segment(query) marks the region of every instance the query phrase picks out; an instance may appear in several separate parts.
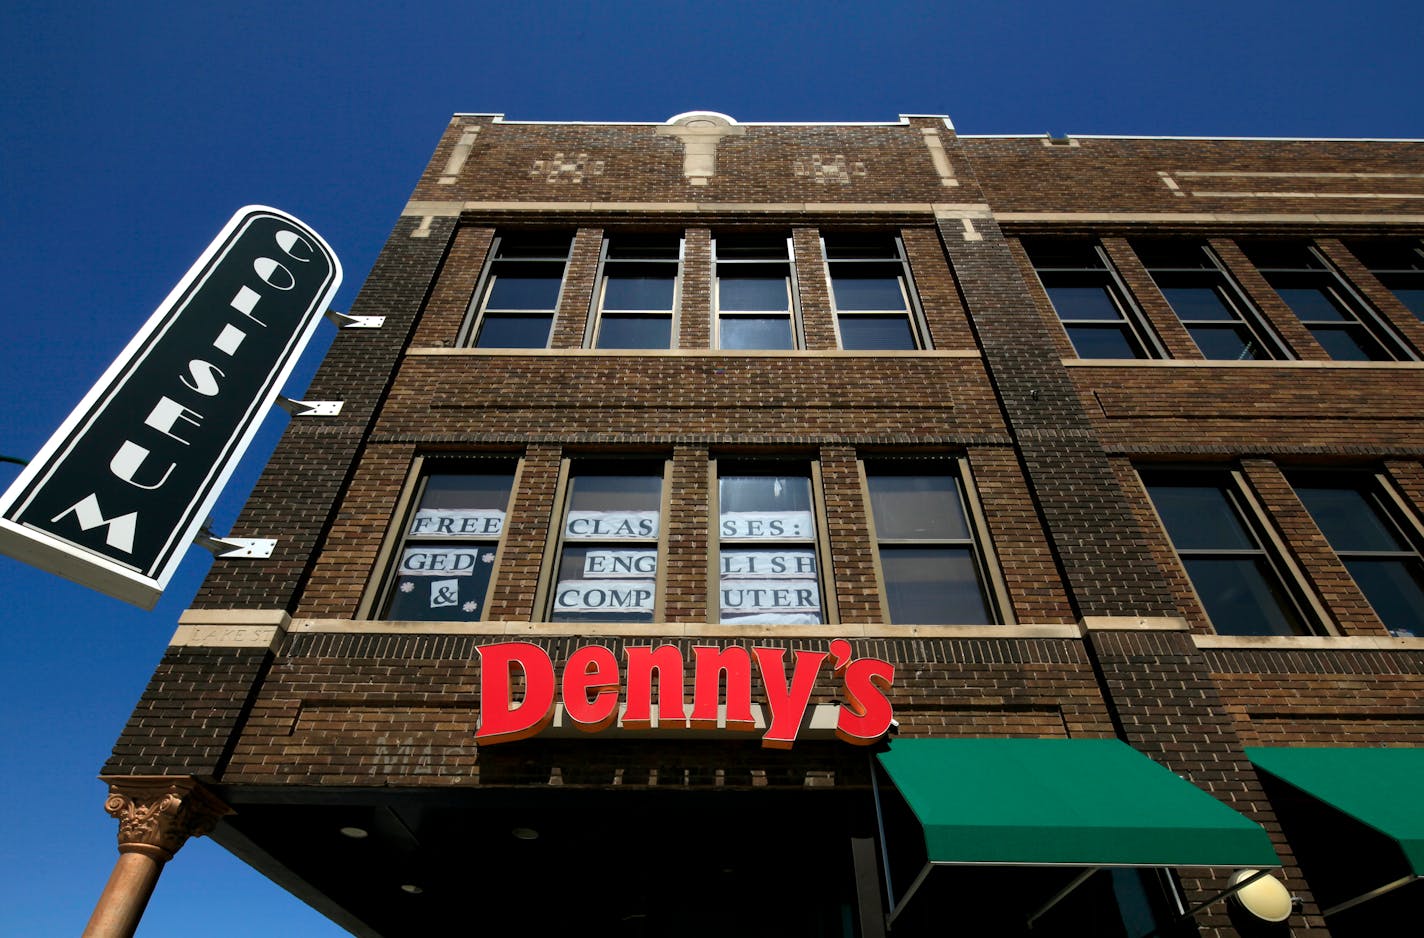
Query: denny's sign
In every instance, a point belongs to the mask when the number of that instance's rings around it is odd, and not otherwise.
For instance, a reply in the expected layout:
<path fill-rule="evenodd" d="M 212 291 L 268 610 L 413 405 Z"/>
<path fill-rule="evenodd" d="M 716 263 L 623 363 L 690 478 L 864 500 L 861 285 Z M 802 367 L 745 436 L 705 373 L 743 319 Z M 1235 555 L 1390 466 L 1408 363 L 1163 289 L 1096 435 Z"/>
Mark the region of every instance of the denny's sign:
<path fill-rule="evenodd" d="M 239 210 L 0 500 L 0 551 L 147 609 L 156 602 L 321 319 L 342 280 L 341 265 L 329 246 L 311 229 L 290 215 L 260 205 Z"/>
<path fill-rule="evenodd" d="M 532 643 L 512 642 L 481 646 L 480 719 L 475 740 L 488 745 L 535 736 L 552 724 L 557 704 L 561 704 L 566 721 L 581 730 L 594 733 L 617 724 L 626 729 L 682 729 L 754 732 L 759 729 L 753 709 L 753 672 L 758 676 L 767 712 L 761 739 L 763 747 L 790 749 L 803 724 L 813 694 L 831 692 L 839 701 L 834 734 L 846 742 L 866 746 L 881 738 L 892 726 L 893 710 L 887 695 L 894 678 L 894 665 L 881 659 L 852 657 L 850 642 L 835 638 L 825 651 L 792 651 L 781 648 L 693 646 L 690 663 L 676 646 L 625 647 L 622 663 L 612 650 L 599 644 L 579 647 L 558 670 L 546 650 Z M 693 681 L 690 707 L 685 688 L 689 664 Z M 654 704 L 653 679 L 656 674 L 658 690 Z"/>

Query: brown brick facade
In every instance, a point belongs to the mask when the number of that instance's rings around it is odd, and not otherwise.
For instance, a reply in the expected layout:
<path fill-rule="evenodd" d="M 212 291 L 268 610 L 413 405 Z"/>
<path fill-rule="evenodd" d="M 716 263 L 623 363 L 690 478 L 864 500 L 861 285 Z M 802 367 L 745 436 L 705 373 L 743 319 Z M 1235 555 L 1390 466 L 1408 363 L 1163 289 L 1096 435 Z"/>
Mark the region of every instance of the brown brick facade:
<path fill-rule="evenodd" d="M 351 313 L 387 317 L 382 330 L 342 332 L 317 375 L 309 396 L 345 401 L 339 419 L 295 418 L 233 532 L 280 539 L 271 561 L 218 560 L 189 613 L 220 621 L 235 610 L 289 613 L 293 622 L 268 651 L 175 640 L 104 768 L 107 774 L 193 775 L 259 813 L 266 804 L 383 798 L 488 798 L 575 789 L 869 791 L 865 752 L 814 733 L 785 753 L 736 737 L 551 736 L 478 747 L 480 645 L 534 641 L 561 666 L 580 645 L 647 646 L 752 645 L 824 652 L 833 636 L 896 667 L 891 697 L 902 737 L 1119 738 L 1268 830 L 1288 888 L 1302 900 L 1291 934 L 1332 934 L 1245 746 L 1424 747 L 1424 639 L 1392 635 L 1289 484 L 1292 471 L 1342 468 L 1380 474 L 1407 538 L 1424 551 L 1424 325 L 1348 249 L 1351 238 L 1424 236 L 1421 142 L 958 137 L 942 120 L 917 117 L 886 125 L 721 125 L 711 168 L 670 124 L 531 124 L 460 114 L 453 120 Z M 718 623 L 714 461 L 779 456 L 812 466 L 824 623 L 735 628 Z M 569 461 L 619 457 L 667 461 L 654 623 L 548 623 Z M 444 458 L 487 456 L 519 465 L 483 613 L 458 624 L 382 622 L 374 599 L 394 569 L 399 520 L 420 473 Z M 861 461 L 878 458 L 962 468 L 973 543 L 1000 626 L 891 623 Z M 1142 467 L 1208 468 L 1232 474 L 1269 554 L 1303 598 L 1311 634 L 1284 638 L 1219 635 L 1140 481 Z M 1291 361 L 1209 361 L 1132 247 L 1141 235 L 1205 242 Z M 1080 359 L 1023 246 L 1029 237 L 1064 237 L 1100 244 L 1136 320 L 1165 358 Z M 1397 361 L 1336 362 L 1241 250 L 1253 237 L 1308 241 L 1399 341 Z M 471 316 L 496 237 L 534 228 L 573 237 L 547 349 L 473 348 Z M 801 348 L 734 352 L 716 346 L 714 240 L 723 232 L 789 236 Z M 649 232 L 680 236 L 676 318 L 669 349 L 591 349 L 606 237 Z M 867 291 L 902 282 L 925 348 L 842 351 L 821 239 L 825 233 L 897 235 L 906 259 L 874 266 Z M 1256 935 L 1220 903 L 1195 916 L 1202 935 Z M 1223 871 L 1182 873 L 1186 901 L 1203 901 L 1225 885 Z M 813 703 L 838 705 L 828 663 Z"/>

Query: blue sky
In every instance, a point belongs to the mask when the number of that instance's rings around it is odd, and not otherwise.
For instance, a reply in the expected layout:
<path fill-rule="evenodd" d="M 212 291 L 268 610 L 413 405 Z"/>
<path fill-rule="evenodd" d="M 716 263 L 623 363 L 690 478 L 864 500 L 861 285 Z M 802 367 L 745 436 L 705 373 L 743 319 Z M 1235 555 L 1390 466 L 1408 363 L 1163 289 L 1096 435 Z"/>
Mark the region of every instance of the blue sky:
<path fill-rule="evenodd" d="M 30 458 L 236 208 L 255 201 L 290 211 L 320 231 L 343 259 L 347 280 L 335 307 L 348 308 L 451 112 L 503 112 L 511 119 L 659 121 L 692 108 L 723 111 L 740 120 L 893 121 L 901 113 L 949 113 L 960 133 L 1063 133 L 1424 138 L 1417 6 L 1400 2 L 983 2 L 601 3 L 243 3 L 221 13 L 202 3 L 16 3 L 0 10 L 0 128 L 0 291 L 7 340 L 0 348 L 0 454 Z M 104 789 L 94 778 L 207 567 L 204 552 L 194 550 L 155 612 L 144 613 L 0 557 L 0 769 L 8 849 L 0 853 L 0 933 L 68 936 L 80 932 L 115 859 L 115 823 L 102 812 Z M 142 938 L 344 934 L 207 840 L 191 842 L 167 868 L 139 933 Z M 218 506 L 216 530 L 225 532 L 287 418 L 274 413 Z M 334 330 L 326 325 L 301 369 L 309 376 Z M 14 479 L 16 467 L 0 465 L 0 486 Z"/>

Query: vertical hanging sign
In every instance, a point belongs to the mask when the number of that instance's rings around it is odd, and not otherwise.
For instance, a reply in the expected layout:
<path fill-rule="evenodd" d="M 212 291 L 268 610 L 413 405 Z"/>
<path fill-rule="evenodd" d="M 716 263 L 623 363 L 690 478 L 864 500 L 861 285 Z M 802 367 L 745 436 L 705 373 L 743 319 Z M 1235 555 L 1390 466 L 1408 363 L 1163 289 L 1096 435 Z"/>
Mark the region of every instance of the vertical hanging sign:
<path fill-rule="evenodd" d="M 323 239 L 295 217 L 264 206 L 246 206 L 237 212 L 0 500 L 0 552 L 144 608 L 152 609 L 342 283 L 341 263 Z"/>

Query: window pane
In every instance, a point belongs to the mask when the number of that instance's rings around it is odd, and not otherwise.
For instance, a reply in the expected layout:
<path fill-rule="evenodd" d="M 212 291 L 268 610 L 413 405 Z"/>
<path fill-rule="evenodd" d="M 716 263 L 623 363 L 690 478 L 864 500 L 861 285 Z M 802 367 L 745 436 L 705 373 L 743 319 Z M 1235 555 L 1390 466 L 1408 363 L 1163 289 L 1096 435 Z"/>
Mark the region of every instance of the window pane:
<path fill-rule="evenodd" d="M 1104 265 L 1100 256 L 1095 249 L 1094 242 L 1086 240 L 1026 239 L 1023 244 L 1035 268 L 1054 268 L 1103 269 Z"/>
<path fill-rule="evenodd" d="M 522 264 L 518 265 L 502 265 L 497 268 L 486 304 L 486 309 L 509 310 L 552 310 L 556 308 L 563 274 L 563 265 Z"/>
<path fill-rule="evenodd" d="M 1346 566 L 1378 615 L 1392 635 L 1424 637 L 1424 570 L 1417 559 L 1389 559 L 1355 558 L 1346 561 Z"/>
<path fill-rule="evenodd" d="M 880 558 L 890 610 L 890 622 L 900 624 L 987 624 L 991 622 L 971 548 L 965 547 L 913 547 L 887 546 L 881 548 Z"/>
<path fill-rule="evenodd" d="M 1217 326 L 1190 326 L 1187 330 L 1206 359 L 1226 361 L 1266 359 L 1270 357 L 1245 326 L 1241 325 Z"/>
<path fill-rule="evenodd" d="M 475 346 L 489 348 L 545 348 L 548 344 L 552 315 L 511 315 L 494 313 L 483 316 Z"/>
<path fill-rule="evenodd" d="M 722 515 L 737 512 L 810 512 L 812 507 L 810 481 L 806 476 L 786 475 L 744 475 L 728 474 L 719 478 L 719 504 Z M 805 531 L 797 536 L 809 537 L 813 532 Z"/>
<path fill-rule="evenodd" d="M 1067 329 L 1067 333 L 1077 355 L 1081 358 L 1142 358 L 1146 356 L 1126 326 L 1072 326 Z"/>
<path fill-rule="evenodd" d="M 1248 258 L 1256 267 L 1264 269 L 1321 269 L 1322 265 L 1305 242 L 1251 241 L 1240 242 L 1241 248 Z"/>
<path fill-rule="evenodd" d="M 1046 290 L 1060 319 L 1065 321 L 1088 320 L 1122 320 L 1122 315 L 1108 288 L 1102 285 L 1087 286 L 1048 286 Z"/>
<path fill-rule="evenodd" d="M 1375 338 L 1358 325 L 1353 324 L 1342 328 L 1315 327 L 1310 330 L 1312 335 L 1334 360 L 1349 361 L 1384 361 L 1391 360 L 1391 356 L 1387 353 Z"/>
<path fill-rule="evenodd" d="M 823 620 L 815 552 L 811 548 L 789 547 L 781 550 L 765 549 L 756 550 L 726 549 L 721 550 L 720 591 L 720 612 L 722 621 L 759 622 L 774 624 L 818 623 Z"/>
<path fill-rule="evenodd" d="M 898 267 L 879 265 L 833 265 L 831 269 L 832 283 L 836 308 L 842 311 L 874 311 L 903 310 L 907 308 Z"/>
<path fill-rule="evenodd" d="M 1297 316 L 1303 321 L 1352 321 L 1353 317 L 1349 315 L 1335 303 L 1330 292 L 1324 288 L 1286 287 L 1278 287 L 1277 292 Z"/>
<path fill-rule="evenodd" d="M 882 235 L 831 235 L 824 239 L 827 259 L 898 259 L 900 255 L 894 237 Z"/>
<path fill-rule="evenodd" d="M 512 474 L 508 472 L 444 474 L 429 476 L 420 503 L 421 508 L 440 507 L 505 509 L 508 503 L 512 482 Z"/>
<path fill-rule="evenodd" d="M 715 244 L 716 258 L 721 259 L 767 259 L 784 260 L 788 258 L 788 248 L 786 236 L 753 236 L 717 238 Z"/>
<path fill-rule="evenodd" d="M 578 474 L 571 482 L 570 509 L 590 511 L 603 510 L 632 511 L 651 511 L 656 513 L 660 508 L 663 476 L 656 474 L 610 474 Z"/>
<path fill-rule="evenodd" d="M 1420 319 L 1424 319 L 1424 284 L 1417 286 L 1391 285 L 1399 281 L 1387 276 L 1382 279 L 1395 296 L 1412 312 Z M 1411 277 L 1412 280 L 1417 282 L 1419 278 Z"/>
<path fill-rule="evenodd" d="M 1419 242 L 1408 240 L 1349 241 L 1347 246 L 1366 267 L 1372 270 L 1424 270 L 1424 254 L 1419 249 Z"/>
<path fill-rule="evenodd" d="M 1237 635 L 1293 635 L 1303 631 L 1287 599 L 1281 593 L 1264 560 L 1258 557 L 1215 557 L 1183 557 L 1184 565 L 1217 633 Z"/>
<path fill-rule="evenodd" d="M 1390 551 L 1411 549 L 1382 515 L 1366 494 L 1355 487 L 1346 485 L 1324 486 L 1298 485 L 1295 491 L 1334 550 L 1341 551 Z"/>
<path fill-rule="evenodd" d="M 1223 488 L 1217 485 L 1159 483 L 1149 483 L 1149 493 L 1175 547 L 1179 550 L 1212 549 L 1217 550 L 1237 550 L 1256 549 L 1257 545 L 1238 517 L 1235 509 Z"/>
<path fill-rule="evenodd" d="M 607 349 L 665 349 L 671 346 L 671 317 L 654 315 L 621 315 L 604 315 L 601 319 L 597 347 Z"/>
<path fill-rule="evenodd" d="M 662 265 L 640 265 L 614 269 L 610 267 L 607 275 L 603 306 L 604 310 L 672 310 L 676 270 Z"/>
<path fill-rule="evenodd" d="M 552 621 L 651 621 L 655 608 L 658 551 L 655 543 L 644 547 L 611 547 L 569 544 L 564 548 L 556 578 L 551 615 Z"/>
<path fill-rule="evenodd" d="M 675 237 L 650 235 L 651 236 L 631 237 L 626 236 L 609 239 L 607 251 L 607 257 L 611 259 L 661 259 L 676 260 L 679 255 L 679 239 Z"/>
<path fill-rule="evenodd" d="M 964 512 L 957 479 L 949 475 L 896 475 L 876 472 L 867 478 L 877 537 L 885 539 L 899 538 L 970 539 L 970 531 Z"/>
<path fill-rule="evenodd" d="M 1215 266 L 1204 250 L 1201 243 L 1196 241 L 1176 239 L 1147 239 L 1131 242 L 1131 246 L 1142 262 L 1149 269 L 1169 268 L 1174 269 L 1201 269 L 1214 270 Z"/>
<path fill-rule="evenodd" d="M 522 258 L 567 257 L 572 237 L 567 233 L 525 233 L 509 236 L 501 236 L 497 257 L 504 258 Z"/>
<path fill-rule="evenodd" d="M 787 315 L 773 316 L 739 316 L 723 316 L 720 321 L 720 347 L 724 349 L 790 349 L 795 348 L 790 319 Z"/>
<path fill-rule="evenodd" d="M 1179 318 L 1183 320 L 1213 320 L 1234 321 L 1239 319 L 1236 313 L 1225 301 L 1217 290 L 1211 286 L 1163 286 L 1162 292 Z"/>
<path fill-rule="evenodd" d="M 917 348 L 914 334 L 905 315 L 884 316 L 848 315 L 839 317 L 838 321 L 841 337 L 841 347 L 846 350 L 913 350 Z"/>
<path fill-rule="evenodd" d="M 474 621 L 481 617 L 495 557 L 495 547 L 469 544 L 445 545 L 415 542 L 407 545 L 403 552 L 385 618 L 399 620 L 456 621 Z"/>
<path fill-rule="evenodd" d="M 784 266 L 774 267 L 769 269 L 743 265 L 732 271 L 720 273 L 718 285 L 718 306 L 720 310 L 741 311 L 763 311 L 786 310 L 790 308 L 788 281 Z"/>

